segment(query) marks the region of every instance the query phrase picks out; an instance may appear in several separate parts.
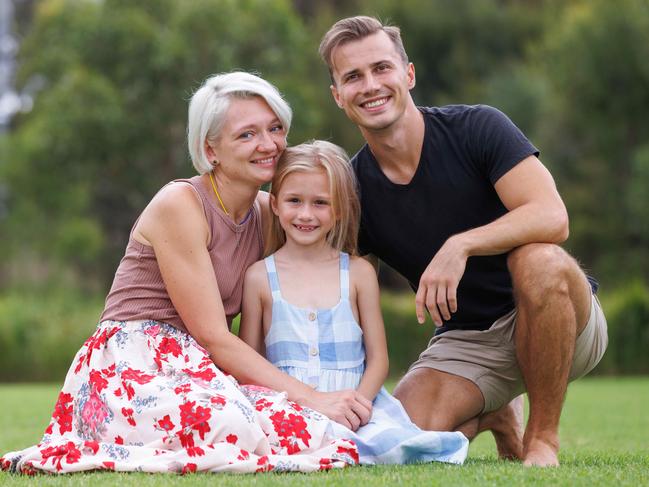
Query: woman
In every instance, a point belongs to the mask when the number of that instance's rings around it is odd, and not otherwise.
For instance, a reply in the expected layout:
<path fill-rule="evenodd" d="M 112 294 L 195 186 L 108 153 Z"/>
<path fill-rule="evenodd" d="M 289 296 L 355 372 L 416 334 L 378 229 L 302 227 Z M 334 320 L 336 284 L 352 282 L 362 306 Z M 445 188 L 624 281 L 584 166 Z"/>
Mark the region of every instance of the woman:
<path fill-rule="evenodd" d="M 353 391 L 323 394 L 282 373 L 229 331 L 231 321 L 241 308 L 243 274 L 249 265 L 262 257 L 263 227 L 269 223 L 268 194 L 258 191 L 261 185 L 271 180 L 290 125 L 291 110 L 276 89 L 266 81 L 247 73 L 237 72 L 210 77 L 193 96 L 189 107 L 188 141 L 191 158 L 199 176 L 170 183 L 155 196 L 135 224 L 96 331 L 77 354 L 67 376 L 41 444 L 6 456 L 0 460 L 3 470 L 65 472 L 99 469 L 155 472 L 293 470 L 305 471 L 342 466 L 358 461 L 354 443 L 329 437 L 330 422 L 312 408 L 354 429 L 369 418 L 371 403 Z M 239 386 L 237 381 L 264 386 Z M 305 409 L 287 399 L 309 407 Z"/>

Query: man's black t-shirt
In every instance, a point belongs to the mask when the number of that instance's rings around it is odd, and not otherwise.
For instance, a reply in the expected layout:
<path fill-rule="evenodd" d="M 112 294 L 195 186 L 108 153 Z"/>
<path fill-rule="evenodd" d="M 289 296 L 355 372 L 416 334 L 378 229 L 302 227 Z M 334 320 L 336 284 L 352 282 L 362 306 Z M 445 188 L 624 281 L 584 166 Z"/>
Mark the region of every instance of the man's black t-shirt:
<path fill-rule="evenodd" d="M 361 223 L 359 237 L 360 254 L 374 254 L 405 277 L 413 288 L 417 288 L 422 273 L 445 241 L 452 235 L 487 224 L 507 213 L 493 186 L 499 178 L 525 158 L 540 153 L 502 111 L 486 106 L 451 105 L 437 108 L 420 108 L 425 120 L 425 134 L 419 166 L 409 184 L 394 184 L 384 175 L 367 144 L 353 157 L 352 164 L 359 181 L 361 205 Z M 506 254 L 491 256 L 473 256 L 468 259 L 466 269 L 458 288 L 458 309 L 437 333 L 453 329 L 488 329 L 494 321 L 514 308 L 511 279 L 507 267 Z"/>

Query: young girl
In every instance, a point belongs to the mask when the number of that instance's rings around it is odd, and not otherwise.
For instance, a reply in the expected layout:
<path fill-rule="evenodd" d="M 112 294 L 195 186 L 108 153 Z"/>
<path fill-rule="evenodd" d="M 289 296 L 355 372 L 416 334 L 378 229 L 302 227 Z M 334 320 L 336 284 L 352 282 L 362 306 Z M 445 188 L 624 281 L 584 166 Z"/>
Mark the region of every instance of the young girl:
<path fill-rule="evenodd" d="M 358 447 L 361 463 L 406 463 L 418 461 L 440 461 L 463 463 L 469 443 L 462 433 L 423 431 L 411 422 L 401 404 L 382 387 L 388 371 L 387 347 L 379 303 L 379 290 L 374 268 L 364 259 L 354 256 L 359 220 L 359 202 L 356 194 L 355 179 L 345 152 L 336 145 L 323 141 L 315 141 L 287 149 L 283 154 L 272 182 L 270 201 L 274 217 L 265 253 L 269 257 L 252 265 L 245 275 L 240 337 L 281 370 L 322 392 L 355 389 L 373 402 L 372 419 L 354 433 L 360 420 L 350 413 L 344 426 L 332 422 L 335 436 L 354 440 Z"/>

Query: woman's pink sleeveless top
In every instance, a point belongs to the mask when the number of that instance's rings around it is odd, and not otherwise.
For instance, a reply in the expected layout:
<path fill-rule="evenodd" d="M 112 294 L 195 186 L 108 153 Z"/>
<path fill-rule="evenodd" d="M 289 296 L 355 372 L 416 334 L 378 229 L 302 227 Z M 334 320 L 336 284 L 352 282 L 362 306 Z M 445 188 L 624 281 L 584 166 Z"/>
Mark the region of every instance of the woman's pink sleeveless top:
<path fill-rule="evenodd" d="M 190 184 L 200 197 L 210 231 L 210 241 L 207 249 L 211 258 L 229 328 L 233 319 L 241 310 L 244 273 L 249 266 L 263 256 L 263 235 L 261 219 L 261 209 L 258 198 L 242 224 L 236 224 L 218 207 L 211 187 L 204 187 L 201 183 L 200 176 L 189 179 L 179 180 Z M 152 247 L 134 240 L 132 230 L 125 254 L 119 265 L 100 320 L 130 321 L 135 320 L 154 320 L 170 324 L 182 330 L 187 331 L 166 290 L 154 252 Z"/>

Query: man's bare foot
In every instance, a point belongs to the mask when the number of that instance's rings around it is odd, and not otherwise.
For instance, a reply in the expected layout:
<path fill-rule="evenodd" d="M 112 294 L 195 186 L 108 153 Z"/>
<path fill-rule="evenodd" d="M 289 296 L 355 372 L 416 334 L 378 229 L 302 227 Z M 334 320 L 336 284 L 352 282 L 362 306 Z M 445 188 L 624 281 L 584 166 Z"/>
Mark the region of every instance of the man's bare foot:
<path fill-rule="evenodd" d="M 499 456 L 499 458 L 506 460 L 523 460 L 523 422 L 524 418 L 523 411 L 524 396 L 520 395 L 498 410 L 488 413 L 480 417 L 479 432 L 489 430 L 491 430 L 495 440 Z"/>
<path fill-rule="evenodd" d="M 559 466 L 557 453 L 559 448 L 539 440 L 535 440 L 530 442 L 526 449 L 526 452 L 523 465 L 527 467 L 554 467 Z"/>

